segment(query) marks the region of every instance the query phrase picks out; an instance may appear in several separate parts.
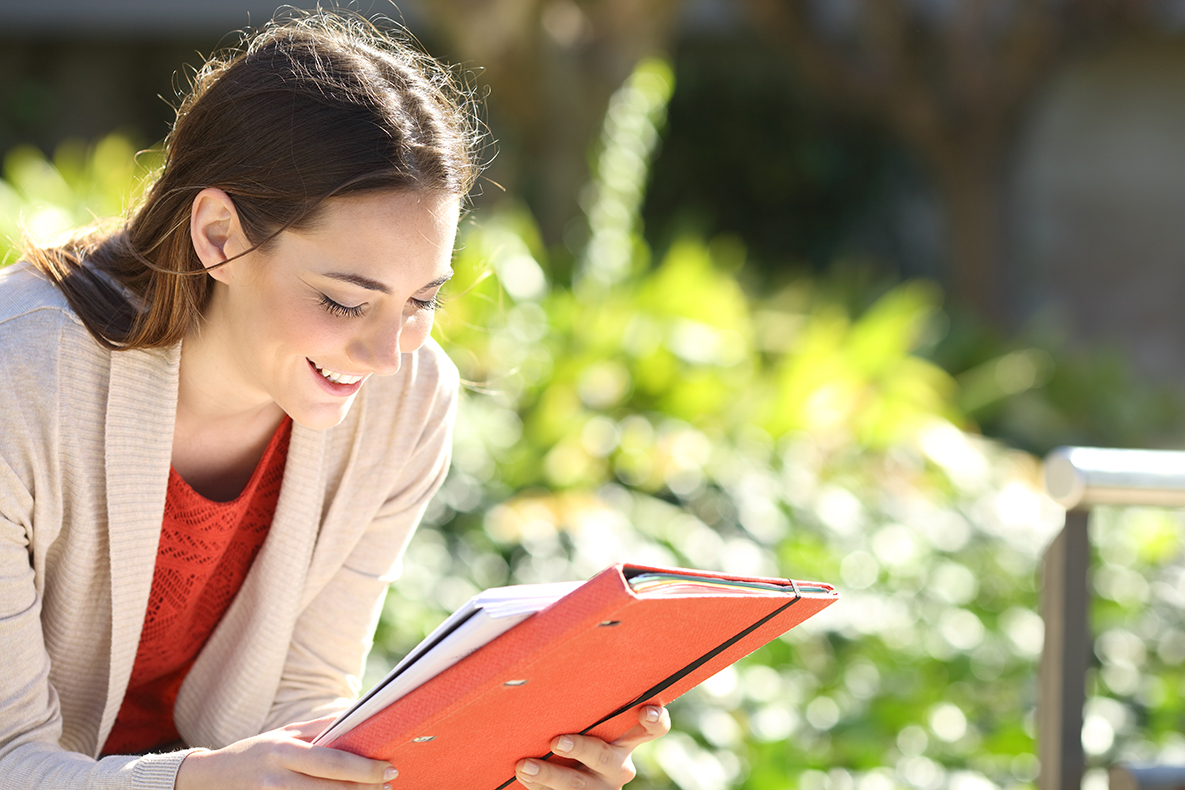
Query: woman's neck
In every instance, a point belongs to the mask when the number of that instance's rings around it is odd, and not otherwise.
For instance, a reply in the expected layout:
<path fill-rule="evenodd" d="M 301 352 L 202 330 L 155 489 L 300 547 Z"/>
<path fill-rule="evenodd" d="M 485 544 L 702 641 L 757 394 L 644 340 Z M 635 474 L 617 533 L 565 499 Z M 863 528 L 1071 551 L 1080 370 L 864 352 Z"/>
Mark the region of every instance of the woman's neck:
<path fill-rule="evenodd" d="M 210 499 L 223 502 L 235 498 L 249 480 L 272 436 L 284 418 L 284 412 L 272 399 L 241 384 L 234 374 L 234 367 L 217 352 L 221 345 L 220 339 L 196 329 L 181 344 L 177 410 L 173 441 L 172 466 L 193 489 Z"/>

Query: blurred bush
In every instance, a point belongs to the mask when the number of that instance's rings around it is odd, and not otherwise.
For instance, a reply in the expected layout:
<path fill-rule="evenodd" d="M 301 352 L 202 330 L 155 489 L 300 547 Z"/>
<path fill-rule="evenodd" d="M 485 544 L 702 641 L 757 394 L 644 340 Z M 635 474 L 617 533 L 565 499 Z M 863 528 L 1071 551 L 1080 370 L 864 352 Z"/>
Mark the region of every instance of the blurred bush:
<path fill-rule="evenodd" d="M 1042 456 L 1060 445 L 1178 448 L 1185 437 L 1185 403 L 1178 388 L 1139 379 L 1126 355 L 1117 348 L 1073 346 L 1061 332 L 1049 327 L 1033 326 L 1011 337 L 1002 337 L 998 331 L 964 315 L 955 317 L 946 333 L 929 356 L 958 378 L 957 404 L 983 432 L 1008 444 Z"/>
<path fill-rule="evenodd" d="M 68 141 L 59 146 L 50 160 L 32 146 L 19 146 L 8 151 L 3 158 L 0 182 L 0 263 L 11 263 L 19 254 L 24 237 L 46 244 L 76 229 L 123 216 L 125 209 L 137 196 L 146 178 L 159 165 L 159 151 L 139 151 L 126 136 L 114 133 L 91 145 L 78 141 Z"/>
<path fill-rule="evenodd" d="M 402 578 L 392 587 L 371 659 L 372 681 L 468 596 L 488 585 L 586 577 L 619 559 L 835 582 L 843 601 L 677 702 L 674 733 L 639 750 L 637 788 L 858 790 L 1029 787 L 1036 777 L 1032 714 L 1043 625 L 1036 612 L 1038 557 L 1061 515 L 1038 491 L 1035 457 L 977 435 L 968 415 L 1004 420 L 1021 443 L 1046 444 L 1068 425 L 1086 435 L 1108 412 L 1073 407 L 1085 394 L 1057 381 L 1112 381 L 1114 398 L 1140 392 L 1137 382 L 1109 373 L 1068 373 L 1062 358 L 1044 348 L 951 328 L 936 289 L 926 282 L 884 284 L 843 269 L 754 295 L 738 285 L 747 254 L 736 240 L 684 236 L 656 261 L 638 233 L 638 211 L 670 88 L 670 68 L 647 61 L 613 100 L 586 205 L 588 240 L 572 261 L 549 259 L 531 215 L 515 208 L 465 220 L 438 334 L 468 381 L 459 412 L 452 471 L 407 554 Z M 1099 637 L 1085 735 L 1092 760 L 1185 752 L 1180 732 L 1185 590 L 1179 517 L 1163 511 L 1108 511 L 1096 528 Z M 113 136 L 92 147 L 71 144 L 48 159 L 28 149 L 8 154 L 0 187 L 0 221 L 11 238 L 19 220 L 39 236 L 118 213 L 146 168 L 125 139 Z M 1000 418 L 1027 410 L 1037 418 Z"/>
<path fill-rule="evenodd" d="M 1106 765 L 1118 759 L 1175 764 L 1185 763 L 1185 740 L 1182 724 L 1185 719 L 1185 589 L 1185 564 L 1181 563 L 1185 534 L 1180 512 L 1139 508 L 1098 508 L 1092 520 L 1094 608 L 1092 624 L 1095 636 L 1094 670 L 1089 681 L 1082 744 L 1095 764 Z"/>

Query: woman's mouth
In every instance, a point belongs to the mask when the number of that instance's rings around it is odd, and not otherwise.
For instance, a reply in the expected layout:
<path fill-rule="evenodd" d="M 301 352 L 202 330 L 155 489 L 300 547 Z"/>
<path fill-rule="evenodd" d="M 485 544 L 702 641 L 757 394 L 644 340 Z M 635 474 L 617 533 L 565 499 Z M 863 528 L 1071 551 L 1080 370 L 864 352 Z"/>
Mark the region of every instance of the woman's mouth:
<path fill-rule="evenodd" d="M 317 372 L 325 378 L 332 382 L 342 384 L 353 384 L 362 380 L 365 376 L 354 376 L 336 372 L 317 366 L 316 363 L 312 363 Z"/>
<path fill-rule="evenodd" d="M 348 396 L 357 391 L 366 376 L 362 375 L 351 375 L 321 367 L 311 360 L 307 360 L 310 368 L 316 374 L 323 385 L 331 394 L 339 396 Z"/>

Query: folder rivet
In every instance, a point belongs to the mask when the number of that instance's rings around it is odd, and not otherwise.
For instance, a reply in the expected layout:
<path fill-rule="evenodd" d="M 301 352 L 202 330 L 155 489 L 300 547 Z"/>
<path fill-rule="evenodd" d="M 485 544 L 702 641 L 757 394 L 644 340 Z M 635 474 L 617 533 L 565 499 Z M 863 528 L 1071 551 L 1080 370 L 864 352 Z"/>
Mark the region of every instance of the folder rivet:
<path fill-rule="evenodd" d="M 435 736 L 418 736 L 420 737 L 413 738 L 411 742 L 418 743 L 422 743 L 431 741 L 435 739 Z"/>
<path fill-rule="evenodd" d="M 520 679 L 518 680 L 511 680 L 504 683 L 505 686 L 522 686 L 529 682 L 525 679 Z"/>
<path fill-rule="evenodd" d="M 599 623 L 599 627 L 611 627 L 615 626 L 620 625 L 621 621 L 619 620 L 610 620 Z"/>

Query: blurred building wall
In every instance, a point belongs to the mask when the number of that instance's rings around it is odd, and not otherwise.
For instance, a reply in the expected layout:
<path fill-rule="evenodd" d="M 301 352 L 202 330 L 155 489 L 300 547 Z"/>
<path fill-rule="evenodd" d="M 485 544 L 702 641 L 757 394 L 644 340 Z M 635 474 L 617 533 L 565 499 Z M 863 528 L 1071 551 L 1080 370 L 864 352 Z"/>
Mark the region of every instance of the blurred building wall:
<path fill-rule="evenodd" d="M 1067 65 L 1037 104 L 1016 152 L 1011 191 L 1012 263 L 1008 278 L 1013 285 L 1015 315 L 1022 320 L 1058 324 L 1077 345 L 1106 343 L 1123 350 L 1139 370 L 1165 382 L 1185 383 L 1185 38 L 1127 40 L 1087 59 Z"/>

